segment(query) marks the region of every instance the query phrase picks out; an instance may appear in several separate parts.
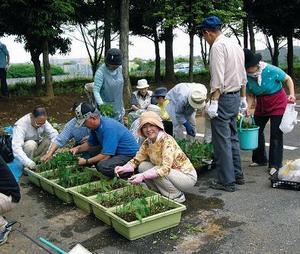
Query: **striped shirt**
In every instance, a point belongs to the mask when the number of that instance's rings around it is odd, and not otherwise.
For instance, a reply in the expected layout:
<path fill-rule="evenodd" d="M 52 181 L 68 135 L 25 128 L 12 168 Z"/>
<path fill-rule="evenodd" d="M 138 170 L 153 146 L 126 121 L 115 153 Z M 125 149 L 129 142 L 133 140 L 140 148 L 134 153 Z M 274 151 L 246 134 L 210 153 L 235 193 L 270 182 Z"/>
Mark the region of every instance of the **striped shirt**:
<path fill-rule="evenodd" d="M 66 145 L 71 139 L 74 139 L 77 144 L 81 142 L 83 138 L 89 136 L 90 132 L 88 128 L 86 127 L 79 127 L 79 128 L 75 126 L 76 124 L 76 118 L 72 118 L 64 127 L 64 128 L 61 133 L 57 136 L 54 142 L 58 147 L 62 147 Z"/>

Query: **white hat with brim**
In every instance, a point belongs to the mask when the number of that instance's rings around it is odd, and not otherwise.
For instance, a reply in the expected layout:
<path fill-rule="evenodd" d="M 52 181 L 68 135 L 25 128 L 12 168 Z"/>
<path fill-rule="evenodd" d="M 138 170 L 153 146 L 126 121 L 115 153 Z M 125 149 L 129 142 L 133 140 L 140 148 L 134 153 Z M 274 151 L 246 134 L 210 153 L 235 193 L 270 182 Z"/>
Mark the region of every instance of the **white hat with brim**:
<path fill-rule="evenodd" d="M 202 110 L 205 106 L 206 103 L 205 102 L 207 96 L 207 92 L 206 88 L 204 89 L 196 89 L 192 90 L 188 98 L 188 101 L 191 107 L 194 107 L 192 108 L 197 109 Z"/>
<path fill-rule="evenodd" d="M 138 80 L 136 88 L 138 89 L 142 89 L 147 88 L 149 87 L 148 83 L 146 79 L 140 79 L 142 80 Z"/>

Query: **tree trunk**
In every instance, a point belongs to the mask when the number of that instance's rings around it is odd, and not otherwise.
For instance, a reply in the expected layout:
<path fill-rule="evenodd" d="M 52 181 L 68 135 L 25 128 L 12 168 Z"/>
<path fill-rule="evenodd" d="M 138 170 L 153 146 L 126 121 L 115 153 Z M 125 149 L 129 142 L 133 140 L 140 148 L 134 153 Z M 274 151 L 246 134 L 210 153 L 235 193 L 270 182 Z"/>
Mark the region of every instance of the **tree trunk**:
<path fill-rule="evenodd" d="M 43 42 L 43 64 L 45 80 L 46 94 L 47 97 L 52 98 L 54 97 L 54 92 L 53 88 L 51 72 L 49 58 L 49 51 L 48 42 L 46 38 Z"/>
<path fill-rule="evenodd" d="M 189 38 L 190 42 L 189 47 L 190 47 L 189 52 L 190 50 L 189 57 L 189 82 L 193 82 L 193 74 L 194 58 L 194 34 L 193 32 L 189 32 Z"/>
<path fill-rule="evenodd" d="M 160 59 L 160 53 L 159 44 L 159 40 L 157 32 L 156 27 L 152 30 L 154 30 L 154 36 L 155 54 L 155 81 L 159 86 L 161 83 L 161 76 Z"/>
<path fill-rule="evenodd" d="M 171 26 L 166 28 L 165 29 L 165 80 L 168 81 L 175 82 L 174 66 L 173 47 L 173 27 Z"/>
<path fill-rule="evenodd" d="M 248 48 L 248 26 L 247 17 L 246 17 L 244 18 L 243 19 L 243 42 L 244 48 Z"/>
<path fill-rule="evenodd" d="M 279 40 L 277 36 L 273 36 L 274 48 L 272 58 L 272 64 L 276 66 L 279 66 L 279 52 L 280 54 L 279 49 Z"/>
<path fill-rule="evenodd" d="M 111 25 L 112 19 L 111 15 L 112 11 L 111 2 L 110 0 L 105 0 L 105 4 L 104 29 L 104 38 L 105 48 L 104 55 L 106 56 L 107 51 L 111 48 Z"/>
<path fill-rule="evenodd" d="M 129 109 L 129 104 L 131 93 L 131 87 L 129 73 L 129 58 L 128 54 L 129 40 L 129 4 L 130 0 L 121 0 L 120 13 L 121 17 L 120 18 L 120 40 L 119 45 L 120 43 L 120 49 L 123 55 L 123 66 L 124 88 L 124 92 L 123 90 L 124 97 L 125 107 Z"/>
<path fill-rule="evenodd" d="M 31 58 L 32 61 L 34 66 L 35 71 L 35 75 L 36 85 L 37 90 L 41 90 L 42 88 L 42 72 L 40 60 L 39 61 L 39 56 L 40 54 L 35 52 L 35 50 L 30 50 Z"/>
<path fill-rule="evenodd" d="M 207 53 L 206 41 L 202 38 L 204 37 L 200 37 L 201 54 L 202 60 L 205 68 L 209 67 L 208 66 Z"/>
<path fill-rule="evenodd" d="M 256 50 L 255 45 L 255 40 L 254 29 L 253 20 L 251 15 L 249 12 L 248 17 L 248 25 L 249 31 L 250 47 L 251 51 L 255 53 Z"/>
<path fill-rule="evenodd" d="M 293 76 L 293 46 L 293 31 L 290 31 L 287 37 L 287 43 L 288 45 L 287 50 L 288 48 L 287 55 L 287 65 L 288 67 L 287 72 L 292 78 Z"/>

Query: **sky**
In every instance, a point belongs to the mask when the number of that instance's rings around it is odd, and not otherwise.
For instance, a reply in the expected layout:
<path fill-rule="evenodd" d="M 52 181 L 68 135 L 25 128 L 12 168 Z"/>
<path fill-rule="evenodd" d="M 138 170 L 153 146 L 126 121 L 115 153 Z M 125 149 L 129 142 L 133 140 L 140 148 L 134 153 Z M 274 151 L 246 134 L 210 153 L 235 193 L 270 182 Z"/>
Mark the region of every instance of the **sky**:
<path fill-rule="evenodd" d="M 150 40 L 144 37 L 130 36 L 129 57 L 131 61 L 134 58 L 151 59 L 155 59 L 154 43 Z M 11 36 L 0 38 L 2 43 L 6 44 L 10 54 L 11 63 L 26 63 L 30 62 L 30 54 L 24 50 L 23 44 L 14 41 L 15 37 Z M 189 36 L 179 29 L 174 30 L 175 35 L 173 45 L 173 51 L 175 57 L 184 56 L 189 56 Z M 80 41 L 73 38 L 74 37 L 80 38 L 79 34 L 76 30 L 71 38 L 72 42 L 71 51 L 68 55 L 58 55 L 50 56 L 50 58 L 87 58 L 88 56 L 84 44 Z M 195 56 L 200 55 L 200 42 L 199 38 L 195 35 L 194 44 L 194 52 Z M 266 46 L 262 43 L 263 39 L 262 35 L 259 35 L 256 44 L 257 49 L 262 49 Z M 164 58 L 164 45 L 162 42 L 160 45 L 160 53 L 162 58 Z M 117 42 L 113 42 L 112 45 L 114 47 L 118 47 Z M 236 38 L 232 35 L 231 39 L 236 42 Z"/>

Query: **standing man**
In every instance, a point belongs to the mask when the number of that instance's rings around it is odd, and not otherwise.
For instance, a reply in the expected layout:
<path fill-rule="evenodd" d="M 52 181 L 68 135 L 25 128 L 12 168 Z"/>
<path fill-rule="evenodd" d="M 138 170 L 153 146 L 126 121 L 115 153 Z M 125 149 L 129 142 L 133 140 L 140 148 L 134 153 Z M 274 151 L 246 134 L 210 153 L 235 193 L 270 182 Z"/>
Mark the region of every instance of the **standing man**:
<path fill-rule="evenodd" d="M 101 152 L 98 154 L 88 159 L 79 158 L 78 165 L 83 166 L 95 164 L 98 171 L 109 177 L 114 177 L 114 168 L 125 164 L 134 157 L 139 148 L 139 146 L 131 133 L 124 125 L 113 119 L 100 116 L 100 112 L 96 108 L 89 104 L 84 102 L 77 107 L 75 111 L 77 122 L 77 127 L 84 126 L 91 130 L 90 135 L 87 142 L 86 142 L 69 150 L 74 154 L 90 151 L 94 146 L 101 146 Z"/>
<path fill-rule="evenodd" d="M 6 45 L 0 42 L 0 73 L 1 91 L 2 95 L 7 98 L 9 97 L 9 93 L 6 78 L 7 71 L 9 64 L 10 58 L 9 53 L 6 47 Z"/>
<path fill-rule="evenodd" d="M 208 16 L 197 28 L 201 36 L 203 36 L 206 41 L 211 46 L 209 59 L 210 61 L 210 72 L 211 76 L 210 85 L 210 102 L 206 105 L 206 110 L 211 120 L 212 134 L 212 140 L 216 162 L 217 176 L 218 179 L 211 182 L 210 187 L 216 189 L 232 192 L 236 190 L 235 184 L 244 184 L 244 177 L 241 167 L 239 141 L 237 136 L 236 117 L 239 112 L 239 108 L 245 111 L 247 107 L 246 96 L 246 86 L 247 78 L 244 66 L 244 56 L 242 48 L 238 45 L 232 42 L 221 33 L 221 20 L 216 16 Z"/>
<path fill-rule="evenodd" d="M 179 83 L 168 92 L 165 97 L 170 103 L 165 107 L 172 121 L 173 125 L 173 133 L 175 138 L 180 139 L 184 138 L 183 132 L 185 129 L 188 137 L 195 137 L 196 133 L 196 122 L 195 118 L 196 114 L 196 110 L 203 110 L 205 106 L 205 102 L 207 95 L 207 90 L 205 86 L 199 83 Z"/>

